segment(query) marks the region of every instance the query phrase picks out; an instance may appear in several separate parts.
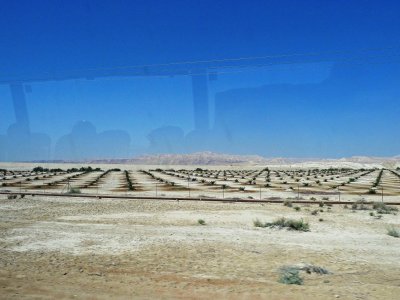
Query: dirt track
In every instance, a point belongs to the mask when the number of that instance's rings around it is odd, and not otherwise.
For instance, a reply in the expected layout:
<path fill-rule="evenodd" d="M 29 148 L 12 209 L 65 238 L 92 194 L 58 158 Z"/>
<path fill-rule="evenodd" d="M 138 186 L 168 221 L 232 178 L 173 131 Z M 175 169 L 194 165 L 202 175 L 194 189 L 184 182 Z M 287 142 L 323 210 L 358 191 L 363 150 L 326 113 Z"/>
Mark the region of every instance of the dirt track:
<path fill-rule="evenodd" d="M 163 201 L 138 201 L 72 198 L 39 197 L 10 200 L 0 195 L 0 228 L 1 266 L 0 276 L 1 298 L 152 298 L 222 298 L 329 299 L 338 296 L 342 299 L 395 299 L 400 292 L 400 264 L 398 258 L 400 240 L 386 235 L 386 229 L 388 225 L 400 226 L 399 215 L 384 215 L 380 220 L 370 216 L 368 211 L 352 211 L 339 206 L 325 207 L 316 217 L 309 213 L 318 206 L 303 207 L 298 211 L 280 204 L 236 204 Z M 279 267 L 296 264 L 304 262 L 322 266 L 331 271 L 330 275 L 304 275 L 304 286 L 278 284 Z M 271 221 L 281 216 L 298 219 L 303 218 L 310 222 L 311 232 L 300 232 L 253 227 L 253 219 Z M 201 218 L 207 222 L 203 227 L 196 222 Z"/>

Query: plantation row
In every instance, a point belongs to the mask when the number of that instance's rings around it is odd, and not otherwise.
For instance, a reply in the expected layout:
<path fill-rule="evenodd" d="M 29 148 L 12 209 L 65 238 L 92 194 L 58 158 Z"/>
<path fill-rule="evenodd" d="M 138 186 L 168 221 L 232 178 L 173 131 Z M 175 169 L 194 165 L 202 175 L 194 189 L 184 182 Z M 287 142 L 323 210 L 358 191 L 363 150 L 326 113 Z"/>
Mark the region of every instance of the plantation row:
<path fill-rule="evenodd" d="M 46 189 L 63 190 L 66 186 L 84 190 L 88 192 L 98 191 L 121 192 L 150 192 L 156 189 L 167 192 L 176 191 L 198 191 L 199 193 L 224 191 L 234 193 L 258 193 L 270 191 L 278 191 L 298 194 L 335 194 L 339 193 L 356 194 L 371 194 L 400 195 L 400 175 L 398 170 L 380 169 L 304 169 L 282 170 L 265 168 L 256 170 L 217 170 L 197 168 L 193 169 L 154 169 L 134 171 L 130 170 L 113 169 L 103 170 L 91 167 L 64 169 L 50 169 L 38 167 L 31 170 L 17 171 L 0 169 L 0 186 L 4 189 Z"/>

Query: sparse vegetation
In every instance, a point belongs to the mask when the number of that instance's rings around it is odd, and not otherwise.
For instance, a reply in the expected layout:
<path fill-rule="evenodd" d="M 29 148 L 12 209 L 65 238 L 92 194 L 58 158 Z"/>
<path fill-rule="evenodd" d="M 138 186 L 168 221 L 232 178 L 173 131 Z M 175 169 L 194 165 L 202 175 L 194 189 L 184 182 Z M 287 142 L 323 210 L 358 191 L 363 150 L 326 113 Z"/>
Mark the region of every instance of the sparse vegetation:
<path fill-rule="evenodd" d="M 383 169 L 381 170 L 380 171 L 373 185 L 373 187 L 377 187 L 379 185 L 382 178 L 383 173 Z"/>
<path fill-rule="evenodd" d="M 359 200 L 356 201 L 356 202 L 352 204 L 351 209 L 354 210 L 367 210 L 370 208 L 366 205 L 366 201 L 363 199 Z"/>
<path fill-rule="evenodd" d="M 268 227 L 281 229 L 283 228 L 287 228 L 288 230 L 305 231 L 309 231 L 309 224 L 301 219 L 301 220 L 286 219 L 282 217 L 282 218 L 276 220 L 270 223 L 266 222 L 267 223 L 263 223 L 259 220 L 258 219 L 254 221 L 254 226 L 257 227 L 264 227 L 262 228 Z"/>
<path fill-rule="evenodd" d="M 372 206 L 373 210 L 374 208 L 378 214 L 389 214 L 393 213 L 395 214 L 398 210 L 398 208 L 397 207 L 393 207 L 389 206 L 382 202 L 374 202 Z"/>
<path fill-rule="evenodd" d="M 281 270 L 280 279 L 279 277 L 279 282 L 285 284 L 289 284 L 301 285 L 303 284 L 303 280 L 299 273 L 299 270 L 295 268 L 286 268 Z"/>
<path fill-rule="evenodd" d="M 317 266 L 310 264 L 299 264 L 301 265 L 289 266 L 285 266 L 280 268 L 280 273 L 279 282 L 285 284 L 291 284 L 302 285 L 304 281 L 300 274 L 301 270 L 307 274 L 311 274 L 326 275 L 331 273 L 326 269 L 322 267 Z"/>
<path fill-rule="evenodd" d="M 283 203 L 284 206 L 291 207 L 293 206 L 292 202 L 289 200 L 285 200 Z"/>
<path fill-rule="evenodd" d="M 69 194 L 79 194 L 81 193 L 80 189 L 75 187 L 71 187 L 67 192 Z"/>
<path fill-rule="evenodd" d="M 387 229 L 387 233 L 388 235 L 393 237 L 398 238 L 400 237 L 400 231 L 397 229 L 393 227 L 391 227 Z"/>
<path fill-rule="evenodd" d="M 253 221 L 254 226 L 257 227 L 265 227 L 264 224 L 265 223 L 263 223 L 258 219 L 257 219 Z"/>
<path fill-rule="evenodd" d="M 130 178 L 129 173 L 126 169 L 124 172 L 126 181 L 127 183 L 128 190 L 133 191 L 134 189 L 134 187 Z"/>

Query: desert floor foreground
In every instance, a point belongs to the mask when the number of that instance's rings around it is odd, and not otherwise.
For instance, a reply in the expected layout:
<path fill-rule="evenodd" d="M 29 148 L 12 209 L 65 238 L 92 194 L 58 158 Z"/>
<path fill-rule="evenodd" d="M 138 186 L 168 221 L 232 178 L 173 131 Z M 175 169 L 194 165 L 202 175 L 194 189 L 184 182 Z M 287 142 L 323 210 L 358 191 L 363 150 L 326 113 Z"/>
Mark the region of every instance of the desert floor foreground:
<path fill-rule="evenodd" d="M 299 211 L 281 204 L 253 204 L 142 200 L 116 200 L 27 196 L 22 199 L 9 199 L 0 195 L 0 299 L 25 298 L 50 299 L 69 298 L 89 298 L 94 299 L 123 298 L 240 299 L 398 299 L 400 292 L 400 239 L 387 235 L 387 227 L 392 226 L 400 228 L 400 215 L 385 214 L 379 219 L 370 215 L 371 210 L 351 210 L 338 205 L 330 207 L 302 206 Z M 286 285 L 278 282 L 280 267 L 300 264 L 307 263 L 326 268 L 332 273 L 325 275 L 300 273 L 304 280 L 304 285 Z M 258 228 L 253 225 L 253 220 L 272 221 L 282 216 L 290 218 L 307 220 L 310 225 L 310 232 L 289 231 L 282 229 Z M 314 209 L 323 209 L 316 215 L 310 215 Z M 207 225 L 199 225 L 198 219 L 204 219 Z"/>

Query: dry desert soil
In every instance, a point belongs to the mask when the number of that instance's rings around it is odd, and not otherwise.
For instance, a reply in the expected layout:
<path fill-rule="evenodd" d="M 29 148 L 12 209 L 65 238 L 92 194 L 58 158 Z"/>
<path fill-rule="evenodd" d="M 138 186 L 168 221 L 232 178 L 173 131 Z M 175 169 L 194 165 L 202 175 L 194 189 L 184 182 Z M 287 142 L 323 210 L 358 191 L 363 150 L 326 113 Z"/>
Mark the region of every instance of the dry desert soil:
<path fill-rule="evenodd" d="M 350 210 L 338 205 L 320 207 L 316 204 L 311 206 L 301 205 L 299 210 L 279 204 L 192 202 L 186 201 L 99 199 L 26 196 L 22 199 L 8 199 L 6 195 L 0 195 L 0 299 L 7 299 L 170 299 L 398 299 L 400 292 L 400 239 L 387 235 L 387 227 L 400 228 L 400 219 L 398 214 L 383 214 L 378 219 L 374 210 Z M 304 281 L 302 285 L 288 285 L 279 282 L 281 267 L 309 264 L 325 268 L 329 274 L 299 272 Z M 254 227 L 253 220 L 270 222 L 280 217 L 302 219 L 311 225 L 308 233 L 283 229 Z M 204 219 L 205 225 L 199 225 L 198 219 Z M 320 210 L 316 216 L 310 213 L 316 209 Z"/>

